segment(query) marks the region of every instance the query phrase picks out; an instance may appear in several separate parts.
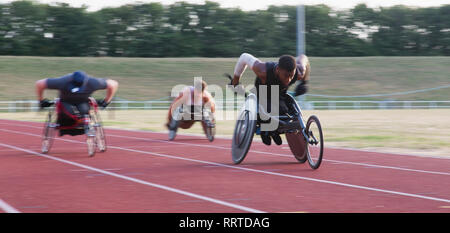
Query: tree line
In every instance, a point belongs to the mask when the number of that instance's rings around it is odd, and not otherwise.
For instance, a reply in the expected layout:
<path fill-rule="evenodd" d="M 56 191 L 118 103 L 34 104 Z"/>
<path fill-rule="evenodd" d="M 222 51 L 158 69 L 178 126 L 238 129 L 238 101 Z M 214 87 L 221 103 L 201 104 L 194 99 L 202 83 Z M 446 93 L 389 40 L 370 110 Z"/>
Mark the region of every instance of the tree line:
<path fill-rule="evenodd" d="M 270 57 L 296 53 L 296 6 L 270 6 L 267 10 L 245 11 L 238 8 L 223 8 L 217 3 L 208 1 L 203 4 L 194 4 L 179 2 L 169 5 L 163 5 L 159 3 L 131 4 L 113 8 L 106 8 L 93 12 L 87 11 L 87 7 L 72 7 L 66 3 L 42 4 L 30 1 L 16 1 L 0 5 L 0 55 L 63 56 L 112 56 L 135 57 L 236 57 L 245 51 L 260 57 Z M 325 5 L 305 5 L 305 25 L 306 53 L 310 56 L 409 56 L 450 55 L 450 5 L 424 8 L 411 8 L 400 5 L 391 7 L 369 8 L 363 3 L 351 9 L 337 11 Z"/>

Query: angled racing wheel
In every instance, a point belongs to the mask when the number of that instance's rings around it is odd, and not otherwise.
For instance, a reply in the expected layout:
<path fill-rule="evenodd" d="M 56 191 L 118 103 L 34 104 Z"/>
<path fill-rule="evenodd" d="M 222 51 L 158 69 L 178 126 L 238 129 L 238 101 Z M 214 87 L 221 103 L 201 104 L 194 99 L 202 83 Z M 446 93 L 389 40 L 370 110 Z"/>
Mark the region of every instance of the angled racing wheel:
<path fill-rule="evenodd" d="M 250 94 L 245 98 L 245 103 L 238 116 L 235 127 L 232 142 L 232 159 L 235 165 L 241 163 L 244 159 L 251 145 L 256 128 L 257 118 L 257 103 L 258 103 L 256 95 Z"/>

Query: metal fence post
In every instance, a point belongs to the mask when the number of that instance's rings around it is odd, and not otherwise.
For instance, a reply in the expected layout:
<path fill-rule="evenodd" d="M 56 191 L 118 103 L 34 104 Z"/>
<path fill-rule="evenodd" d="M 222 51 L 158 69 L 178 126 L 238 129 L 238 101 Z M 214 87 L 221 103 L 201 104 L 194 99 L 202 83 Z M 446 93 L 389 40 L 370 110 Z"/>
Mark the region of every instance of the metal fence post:
<path fill-rule="evenodd" d="M 11 112 L 15 112 L 16 110 L 16 103 L 14 102 L 10 102 L 9 105 L 8 111 Z"/>

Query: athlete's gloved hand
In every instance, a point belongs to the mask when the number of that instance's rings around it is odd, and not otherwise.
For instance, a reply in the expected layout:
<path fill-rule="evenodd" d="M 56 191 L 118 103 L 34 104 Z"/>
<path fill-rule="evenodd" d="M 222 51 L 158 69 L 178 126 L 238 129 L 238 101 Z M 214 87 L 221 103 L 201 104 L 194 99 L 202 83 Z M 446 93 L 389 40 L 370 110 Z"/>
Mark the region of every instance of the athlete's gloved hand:
<path fill-rule="evenodd" d="M 308 82 L 304 81 L 300 81 L 302 82 L 296 86 L 295 91 L 295 96 L 297 96 L 305 94 L 308 90 L 308 88 L 306 84 Z"/>
<path fill-rule="evenodd" d="M 233 83 L 233 78 L 230 74 L 226 73 L 223 75 L 228 78 L 230 81 L 228 85 L 231 85 L 235 86 L 240 84 L 238 83 L 239 84 L 235 84 L 233 85 L 232 81 Z"/>
<path fill-rule="evenodd" d="M 46 108 L 52 106 L 53 104 L 54 103 L 49 100 L 45 98 L 46 99 L 41 100 L 39 103 L 39 104 L 40 109 Z"/>
<path fill-rule="evenodd" d="M 233 83 L 233 77 L 229 74 L 225 73 L 224 76 L 228 78 L 230 81 L 228 85 L 228 86 L 232 86 L 229 88 L 233 90 L 232 91 L 238 94 L 245 95 L 245 90 L 242 84 L 241 86 L 240 83 L 234 84 Z"/>
<path fill-rule="evenodd" d="M 110 103 L 111 102 L 107 102 L 103 99 L 99 99 L 95 101 L 97 102 L 97 104 L 103 109 L 105 109 Z"/>

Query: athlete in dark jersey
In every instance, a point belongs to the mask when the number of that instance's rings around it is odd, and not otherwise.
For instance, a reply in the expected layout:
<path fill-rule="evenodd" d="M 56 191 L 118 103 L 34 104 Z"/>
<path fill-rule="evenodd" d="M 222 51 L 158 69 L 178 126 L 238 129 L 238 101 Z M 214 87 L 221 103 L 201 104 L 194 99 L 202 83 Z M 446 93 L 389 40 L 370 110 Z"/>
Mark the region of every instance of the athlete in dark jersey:
<path fill-rule="evenodd" d="M 82 116 L 88 114 L 90 109 L 89 102 L 89 98 L 93 92 L 103 89 L 107 89 L 107 93 L 105 99 L 101 101 L 98 101 L 99 106 L 105 107 L 109 104 L 118 88 L 118 84 L 115 80 L 91 77 L 81 71 L 76 71 L 74 72 L 58 78 L 52 78 L 42 79 L 36 82 L 36 91 L 41 108 L 50 106 L 51 102 L 47 99 L 43 99 L 44 89 L 52 89 L 59 90 L 59 98 L 65 113 L 73 115 Z M 64 125 L 64 116 L 62 113 L 58 117 L 58 122 Z M 65 133 L 61 131 L 60 133 Z"/>
<path fill-rule="evenodd" d="M 278 86 L 279 90 L 279 113 L 280 115 L 288 113 L 289 109 L 287 105 L 284 101 L 289 87 L 298 81 L 299 83 L 295 90 L 295 96 L 301 95 L 307 92 L 307 87 L 306 85 L 309 80 L 310 67 L 309 60 L 306 55 L 300 55 L 297 59 L 289 55 L 285 55 L 280 57 L 278 62 L 262 62 L 248 53 L 243 53 L 240 57 L 235 67 L 234 76 L 231 82 L 232 85 L 238 85 L 241 77 L 246 68 L 250 67 L 257 76 L 255 83 L 258 99 L 262 98 L 266 99 L 267 112 L 271 112 L 271 86 Z M 278 134 L 271 132 L 261 132 L 261 138 L 266 145 L 270 145 L 271 141 L 270 136 L 279 145 L 282 143 L 281 138 Z M 267 96 L 260 96 L 260 85 L 267 85 Z"/>

